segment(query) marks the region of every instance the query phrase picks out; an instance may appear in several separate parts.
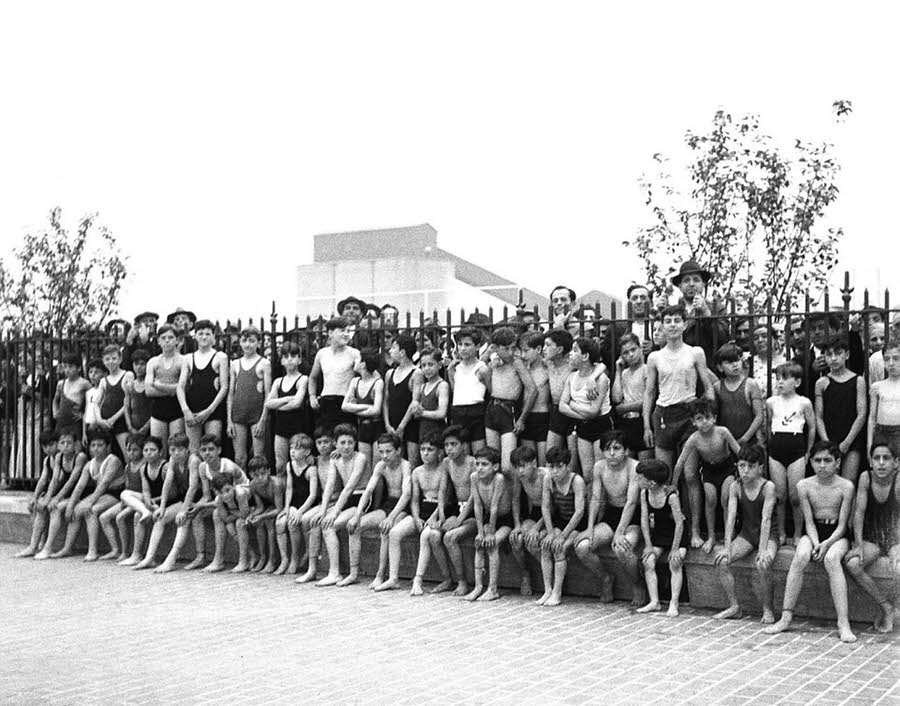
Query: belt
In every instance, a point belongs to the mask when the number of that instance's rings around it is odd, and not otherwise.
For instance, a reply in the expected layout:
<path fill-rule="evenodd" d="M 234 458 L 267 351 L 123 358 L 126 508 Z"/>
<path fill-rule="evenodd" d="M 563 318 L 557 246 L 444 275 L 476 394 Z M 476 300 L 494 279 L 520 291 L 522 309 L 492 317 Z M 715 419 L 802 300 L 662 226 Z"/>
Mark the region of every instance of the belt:
<path fill-rule="evenodd" d="M 634 411 L 630 411 L 632 412 L 627 412 L 620 415 L 624 419 L 637 419 L 642 416 L 640 412 Z"/>

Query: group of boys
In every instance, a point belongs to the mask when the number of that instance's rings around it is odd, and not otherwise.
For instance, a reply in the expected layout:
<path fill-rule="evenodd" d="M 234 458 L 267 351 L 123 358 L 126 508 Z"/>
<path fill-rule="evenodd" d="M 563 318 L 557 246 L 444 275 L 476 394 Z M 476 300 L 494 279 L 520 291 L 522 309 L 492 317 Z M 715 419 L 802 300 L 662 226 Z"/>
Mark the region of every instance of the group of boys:
<path fill-rule="evenodd" d="M 270 364 L 258 354 L 260 332 L 250 328 L 240 333 L 241 357 L 233 361 L 213 347 L 216 327 L 209 321 L 192 322 L 196 350 L 180 354 L 172 326 L 157 330 L 158 355 L 147 361 L 138 349 L 132 356 L 133 372 L 121 370 L 121 348 L 111 344 L 84 382 L 78 360 L 68 360 L 53 403 L 60 430 L 43 438 L 45 463 L 32 503 L 35 518 L 32 541 L 22 555 L 42 558 L 71 555 L 82 519 L 88 528 L 88 559 L 116 558 L 123 564 L 169 572 L 193 533 L 196 556 L 187 569 L 205 564 L 205 518 L 212 517 L 216 551 L 206 571 L 223 570 L 227 536 L 238 538 L 239 562 L 234 569 L 300 573 L 299 582 L 344 586 L 358 581 L 363 532 L 378 530 L 382 541 L 373 590 L 398 588 L 402 540 L 419 534 L 420 555 L 411 593 L 419 595 L 432 556 L 444 579 L 433 589 L 483 601 L 498 598 L 500 546 L 507 545 L 521 572 L 523 595 L 532 593 L 528 554 L 540 562 L 544 591 L 537 603 L 557 606 L 572 553 L 597 576 L 599 596 L 611 601 L 614 581 L 597 554 L 609 546 L 631 579 L 638 611 L 661 610 L 656 563 L 667 559 L 672 581 L 668 615 L 677 615 L 686 547 L 714 551 L 717 507 L 724 515 L 724 546 L 716 555 L 730 606 L 717 617 L 739 616 L 731 563 L 756 551 L 756 566 L 763 579 L 763 619 L 771 632 L 788 628 L 808 561 L 822 561 L 829 575 L 842 640 L 851 641 L 844 569 L 881 607 L 878 630 L 892 629 L 893 607 L 864 569 L 882 554 L 900 571 L 900 492 L 896 487 L 900 425 L 900 345 L 892 340 L 882 351 L 886 378 L 872 386 L 868 435 L 865 382 L 846 368 L 850 346 L 838 335 L 821 345 L 828 371 L 815 384 L 815 403 L 796 393 L 805 378 L 803 367 L 788 361 L 776 367 L 775 394 L 764 401 L 761 387 L 748 377 L 741 347 L 725 343 L 712 356 L 721 378 L 710 371 L 705 350 L 684 342 L 690 314 L 678 304 L 659 311 L 660 347 L 644 358 L 645 343 L 633 332 L 621 337 L 613 371 L 603 364 L 597 340 L 571 334 L 564 325 L 545 333 L 497 328 L 486 342 L 477 328 L 464 327 L 454 334 L 454 358 L 445 370 L 442 350 L 419 346 L 409 334 L 394 335 L 388 354 L 351 347 L 354 323 L 340 316 L 327 322 L 328 344 L 317 352 L 309 377 L 300 371 L 300 348 L 288 342 L 280 351 L 284 374 L 273 382 Z M 782 617 L 777 623 L 771 606 L 772 560 L 787 537 L 788 504 L 793 510 L 795 555 L 789 571 Z M 156 554 L 167 525 L 177 527 L 173 548 L 157 567 Z M 349 575 L 341 576 L 339 531 L 349 533 Z M 474 576 L 470 583 L 460 544 L 475 542 Z M 275 468 L 265 457 L 266 424 L 275 429 Z M 221 457 L 222 433 L 235 441 L 235 461 Z M 330 571 L 319 579 L 317 562 L 324 542 Z M 687 527 L 677 488 L 687 487 L 689 516 Z M 98 547 L 101 528 L 112 549 L 101 558 Z M 65 544 L 54 552 L 56 538 L 65 527 Z M 133 526 L 132 552 L 127 552 L 129 519 Z M 308 405 L 317 421 L 298 413 Z M 85 436 L 90 457 L 78 449 Z M 858 474 L 867 457 L 872 469 Z"/>

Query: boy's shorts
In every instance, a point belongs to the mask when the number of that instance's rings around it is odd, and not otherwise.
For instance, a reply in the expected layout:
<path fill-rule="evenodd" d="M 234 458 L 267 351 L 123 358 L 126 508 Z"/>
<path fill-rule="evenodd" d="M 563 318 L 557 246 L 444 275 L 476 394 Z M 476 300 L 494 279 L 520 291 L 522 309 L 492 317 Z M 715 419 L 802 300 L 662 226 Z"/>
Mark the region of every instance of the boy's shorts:
<path fill-rule="evenodd" d="M 531 412 L 527 418 L 520 439 L 538 443 L 545 442 L 550 428 L 549 413 L 545 412 Z"/>
<path fill-rule="evenodd" d="M 485 413 L 484 420 L 485 428 L 503 434 L 513 433 L 515 426 L 515 403 L 511 400 L 492 398 L 489 402 Z"/>
<path fill-rule="evenodd" d="M 900 449 L 900 425 L 888 425 L 876 424 L 874 430 L 873 441 L 883 440 L 889 444 L 894 449 Z M 865 437 L 865 433 L 860 433 L 856 438 Z"/>
<path fill-rule="evenodd" d="M 479 441 L 485 439 L 485 411 L 484 404 L 480 403 L 469 405 L 455 406 L 451 408 L 451 420 L 452 424 L 461 426 L 468 434 L 468 441 Z"/>
<path fill-rule="evenodd" d="M 703 483 L 708 483 L 714 486 L 719 494 L 721 494 L 724 481 L 729 477 L 734 477 L 736 473 L 736 461 L 730 454 L 729 457 L 718 463 L 710 463 L 701 459 L 700 462 L 700 475 Z"/>
<path fill-rule="evenodd" d="M 558 406 L 551 406 L 549 413 L 549 431 L 550 431 L 566 439 L 571 434 L 575 427 L 576 420 L 568 417 L 558 410 Z"/>
<path fill-rule="evenodd" d="M 375 444 L 379 436 L 385 432 L 384 424 L 382 419 L 367 419 L 366 421 L 360 420 L 358 426 L 358 440 L 360 443 Z"/>
<path fill-rule="evenodd" d="M 183 413 L 177 398 L 173 397 L 160 397 L 152 398 L 151 403 L 151 418 L 155 419 L 161 422 L 168 423 L 183 418 Z"/>
<path fill-rule="evenodd" d="M 664 407 L 656 406 L 652 416 L 652 422 L 655 444 L 659 448 L 670 451 L 676 451 L 683 445 L 694 430 L 693 422 L 691 418 L 689 405 L 685 402 Z"/>
<path fill-rule="evenodd" d="M 606 414 L 595 418 L 583 420 L 577 420 L 575 426 L 575 431 L 578 439 L 593 443 L 599 440 L 603 434 L 612 429 L 612 422 L 610 414 Z"/>
<path fill-rule="evenodd" d="M 644 440 L 644 427 L 643 420 L 639 412 L 626 413 L 633 416 L 620 416 L 616 422 L 616 428 L 624 432 L 626 439 L 626 447 L 637 454 L 648 449 Z"/>
<path fill-rule="evenodd" d="M 332 430 L 339 424 L 349 424 L 355 427 L 357 423 L 357 419 L 355 415 L 350 413 L 344 412 L 341 408 L 343 401 L 343 396 L 337 395 L 327 395 L 318 397 L 319 406 L 316 423 L 319 426 Z"/>
<path fill-rule="evenodd" d="M 776 432 L 769 437 L 768 456 L 786 468 L 804 456 L 806 452 L 807 436 L 802 433 L 796 433 Z"/>

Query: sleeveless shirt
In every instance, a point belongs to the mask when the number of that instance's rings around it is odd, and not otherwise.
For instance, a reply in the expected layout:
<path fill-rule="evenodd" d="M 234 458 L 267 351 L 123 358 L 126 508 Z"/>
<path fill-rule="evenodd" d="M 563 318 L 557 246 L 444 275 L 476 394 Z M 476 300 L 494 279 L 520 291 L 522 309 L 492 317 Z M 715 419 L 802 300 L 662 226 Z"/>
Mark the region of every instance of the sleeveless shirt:
<path fill-rule="evenodd" d="M 696 397 L 697 383 L 697 371 L 695 365 L 694 351 L 691 346 L 685 345 L 679 350 L 672 354 L 667 347 L 657 352 L 656 365 L 658 376 L 658 393 L 657 406 L 665 407 L 690 401 Z"/>
<path fill-rule="evenodd" d="M 718 423 L 730 430 L 735 439 L 739 439 L 746 433 L 753 421 L 754 417 L 753 409 L 747 399 L 746 392 L 747 378 L 744 378 L 738 388 L 733 392 L 728 390 L 723 379 L 720 384 L 718 391 Z"/>

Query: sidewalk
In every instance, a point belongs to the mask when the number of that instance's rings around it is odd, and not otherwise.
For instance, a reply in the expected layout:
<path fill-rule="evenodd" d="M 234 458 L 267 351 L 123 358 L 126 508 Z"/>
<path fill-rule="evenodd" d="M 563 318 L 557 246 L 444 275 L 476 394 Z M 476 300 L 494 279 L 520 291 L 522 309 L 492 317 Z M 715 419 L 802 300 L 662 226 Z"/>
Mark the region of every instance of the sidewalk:
<path fill-rule="evenodd" d="M 796 630 L 774 637 L 763 636 L 754 620 L 720 622 L 686 608 L 678 619 L 632 614 L 623 602 L 608 606 L 587 600 L 569 600 L 556 609 L 541 608 L 511 593 L 493 604 L 468 604 L 447 596 L 408 597 L 405 591 L 376 594 L 361 586 L 332 590 L 296 585 L 290 577 L 175 572 L 164 576 L 105 564 L 84 565 L 79 558 L 41 562 L 11 558 L 20 546 L 0 543 L 0 606 L 2 610 L 0 697 L 1 703 L 126 703 L 130 704 L 261 703 L 542 703 L 777 704 L 900 703 L 900 637 L 861 632 L 855 645 L 840 644 L 832 625 L 799 621 Z"/>

